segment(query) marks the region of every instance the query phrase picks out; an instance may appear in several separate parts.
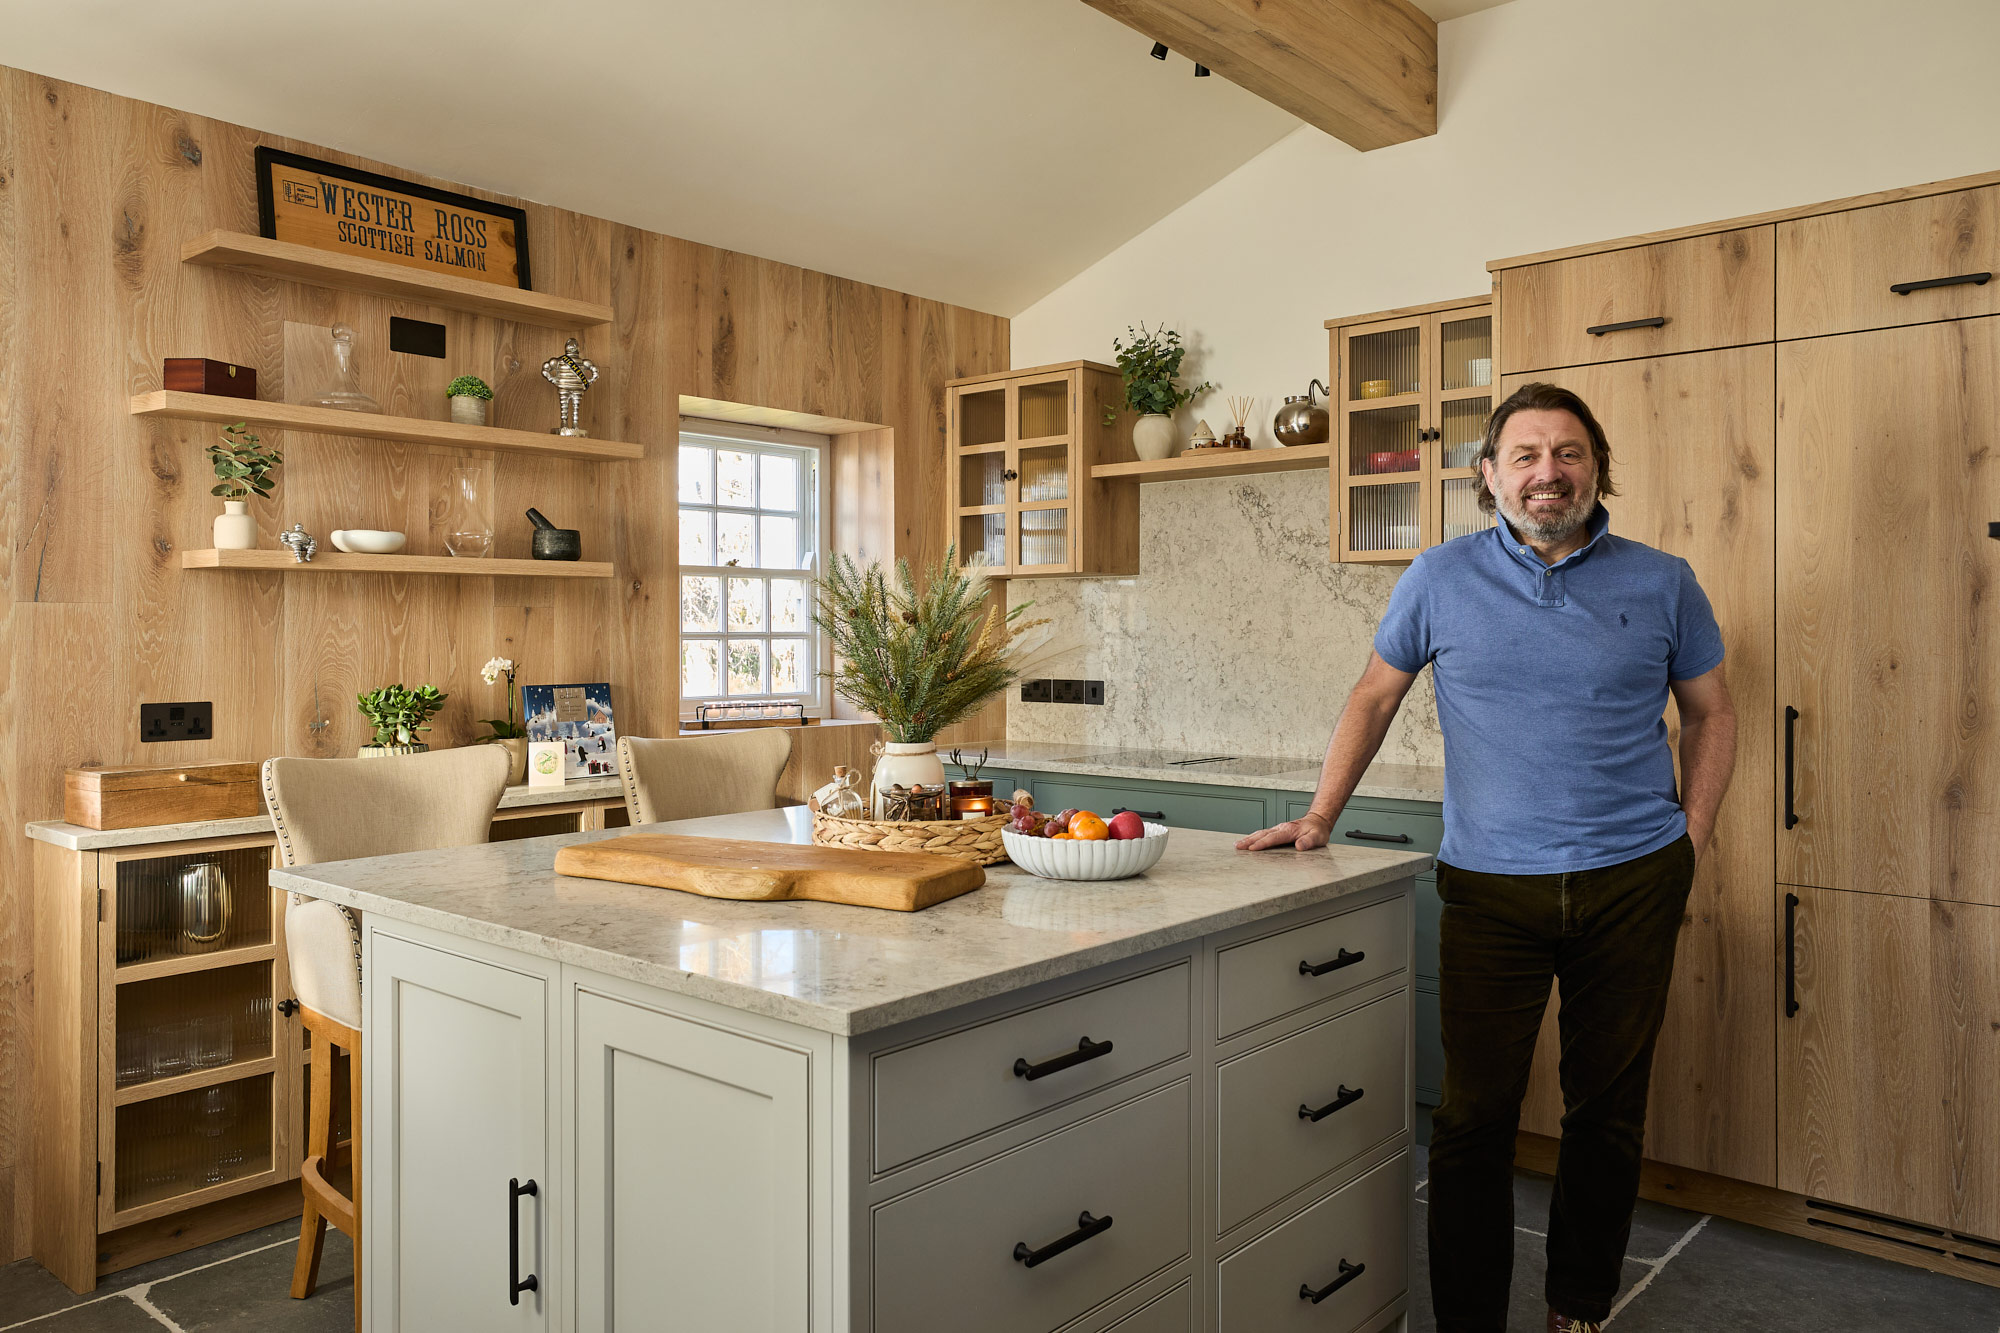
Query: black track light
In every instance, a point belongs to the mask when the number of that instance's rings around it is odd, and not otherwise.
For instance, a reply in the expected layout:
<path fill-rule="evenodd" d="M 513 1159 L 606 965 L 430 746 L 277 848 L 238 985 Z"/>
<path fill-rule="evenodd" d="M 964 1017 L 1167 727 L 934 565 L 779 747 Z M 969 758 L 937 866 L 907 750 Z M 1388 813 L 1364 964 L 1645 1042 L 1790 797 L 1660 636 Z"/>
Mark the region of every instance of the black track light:
<path fill-rule="evenodd" d="M 1194 73 L 1195 77 L 1200 78 L 1209 77 L 1211 72 L 1206 66 L 1199 63 L 1194 64 Z"/>
<path fill-rule="evenodd" d="M 1158 60 L 1165 61 L 1169 53 L 1169 48 L 1163 43 L 1159 42 L 1155 42 L 1152 47 L 1151 52 L 1152 57 Z"/>

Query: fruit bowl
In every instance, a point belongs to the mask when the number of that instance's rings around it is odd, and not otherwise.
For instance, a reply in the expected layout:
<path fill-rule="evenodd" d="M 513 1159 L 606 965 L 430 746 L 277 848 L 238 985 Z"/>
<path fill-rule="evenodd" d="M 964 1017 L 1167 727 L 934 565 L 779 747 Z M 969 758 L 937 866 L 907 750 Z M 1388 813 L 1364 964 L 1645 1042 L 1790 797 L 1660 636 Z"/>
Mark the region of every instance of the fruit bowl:
<path fill-rule="evenodd" d="M 1122 879 L 1143 873 L 1159 861 L 1167 844 L 1168 828 L 1163 824 L 1146 822 L 1144 837 L 1119 840 L 1060 840 L 1018 833 L 1010 828 L 1002 828 L 1002 839 L 1010 860 L 1021 869 L 1042 878 L 1081 881 Z"/>

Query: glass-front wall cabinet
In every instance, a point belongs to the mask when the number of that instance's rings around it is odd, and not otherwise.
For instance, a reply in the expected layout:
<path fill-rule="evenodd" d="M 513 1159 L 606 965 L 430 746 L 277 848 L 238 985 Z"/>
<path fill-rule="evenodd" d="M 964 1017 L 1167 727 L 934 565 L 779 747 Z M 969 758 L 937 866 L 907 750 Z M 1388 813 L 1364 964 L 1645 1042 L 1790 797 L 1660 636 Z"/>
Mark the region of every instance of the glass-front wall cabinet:
<path fill-rule="evenodd" d="M 1492 525 L 1476 503 L 1474 463 L 1494 401 L 1493 321 L 1488 297 L 1395 316 L 1369 316 L 1329 322 L 1337 433 L 1330 484 L 1333 559 L 1344 562 L 1402 563 L 1411 560 L 1420 550 Z"/>

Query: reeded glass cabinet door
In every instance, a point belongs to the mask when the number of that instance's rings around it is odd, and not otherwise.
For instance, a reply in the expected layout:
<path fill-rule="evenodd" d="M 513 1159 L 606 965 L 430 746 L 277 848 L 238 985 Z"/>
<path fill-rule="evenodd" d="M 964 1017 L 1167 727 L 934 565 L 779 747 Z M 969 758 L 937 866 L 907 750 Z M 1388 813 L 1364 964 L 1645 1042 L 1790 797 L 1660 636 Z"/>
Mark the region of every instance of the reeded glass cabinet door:
<path fill-rule="evenodd" d="M 1460 317 L 1450 313 L 1437 316 L 1438 402 L 1430 444 L 1434 457 L 1427 461 L 1436 477 L 1437 524 L 1426 544 L 1437 544 L 1490 527 L 1494 520 L 1476 505 L 1476 461 L 1483 445 L 1485 425 L 1493 409 L 1493 321 L 1489 310 L 1473 310 Z"/>
<path fill-rule="evenodd" d="M 1078 381 L 1072 372 L 962 387 L 952 390 L 956 429 L 951 447 L 953 520 L 951 530 L 962 564 L 979 553 L 994 574 L 1073 572 L 1077 567 L 1076 499 L 1080 483 L 1075 425 Z"/>

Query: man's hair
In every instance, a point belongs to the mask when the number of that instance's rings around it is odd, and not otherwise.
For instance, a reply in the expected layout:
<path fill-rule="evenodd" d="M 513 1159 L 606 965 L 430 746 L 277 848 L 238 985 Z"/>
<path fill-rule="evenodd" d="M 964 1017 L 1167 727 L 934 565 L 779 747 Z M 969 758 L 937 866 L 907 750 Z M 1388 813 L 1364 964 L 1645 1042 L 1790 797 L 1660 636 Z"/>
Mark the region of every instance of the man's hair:
<path fill-rule="evenodd" d="M 1496 508 L 1495 498 L 1486 481 L 1483 463 L 1496 459 L 1498 442 L 1505 424 L 1512 415 L 1523 410 L 1565 411 L 1575 416 L 1588 433 L 1595 461 L 1596 485 L 1599 496 L 1615 496 L 1617 492 L 1612 481 L 1610 448 L 1603 428 L 1583 400 L 1570 390 L 1548 382 L 1534 382 L 1521 386 L 1493 412 L 1486 425 L 1482 447 L 1476 459 L 1475 493 L 1478 506 L 1484 513 L 1493 514 Z"/>

